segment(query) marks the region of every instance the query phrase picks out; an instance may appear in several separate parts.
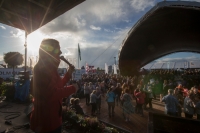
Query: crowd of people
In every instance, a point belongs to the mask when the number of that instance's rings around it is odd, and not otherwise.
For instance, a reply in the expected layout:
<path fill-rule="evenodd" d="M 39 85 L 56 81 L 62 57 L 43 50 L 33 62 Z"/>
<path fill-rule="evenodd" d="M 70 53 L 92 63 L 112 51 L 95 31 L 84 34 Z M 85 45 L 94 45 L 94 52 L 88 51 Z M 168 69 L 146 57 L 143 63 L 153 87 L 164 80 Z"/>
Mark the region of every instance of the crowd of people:
<path fill-rule="evenodd" d="M 87 106 L 91 106 L 91 115 L 94 116 L 101 113 L 101 102 L 107 102 L 108 108 L 108 113 L 109 117 L 115 117 L 115 106 L 121 106 L 125 121 L 130 121 L 130 114 L 134 113 L 138 114 L 142 117 L 144 117 L 143 110 L 153 110 L 152 99 L 156 99 L 156 97 L 160 95 L 160 101 L 165 103 L 165 113 L 169 115 L 177 116 L 181 117 L 181 114 L 184 113 L 186 118 L 192 118 L 196 114 L 199 120 L 200 106 L 200 96 L 198 83 L 196 80 L 198 74 L 194 75 L 193 80 L 188 81 L 183 77 L 192 72 L 191 70 L 187 71 L 183 71 L 182 73 L 172 70 L 154 70 L 147 73 L 142 73 L 137 76 L 125 76 L 109 74 L 83 74 L 81 80 L 77 81 L 80 89 L 78 92 L 84 94 L 85 102 Z M 105 97 L 106 101 L 102 101 L 101 97 Z M 181 82 L 179 77 L 178 81 L 176 75 L 182 78 Z M 190 86 L 189 82 L 193 82 L 193 86 Z M 195 73 L 199 72 L 195 70 Z"/>
<path fill-rule="evenodd" d="M 115 106 L 121 107 L 126 122 L 130 121 L 130 114 L 135 113 L 140 114 L 142 118 L 144 116 L 143 109 L 147 109 L 147 105 L 150 110 L 153 108 L 152 99 L 156 99 L 157 94 L 160 94 L 160 101 L 165 103 L 166 114 L 180 117 L 183 109 L 186 118 L 192 118 L 196 113 L 198 121 L 200 118 L 200 111 L 199 74 L 199 70 L 192 71 L 188 70 L 182 72 L 174 70 L 154 70 L 149 72 L 145 70 L 136 76 L 127 76 L 107 74 L 83 74 L 81 80 L 77 81 L 70 80 L 75 69 L 74 65 L 70 65 L 64 76 L 61 78 L 57 71 L 60 63 L 60 56 L 62 53 L 60 49 L 60 45 L 58 41 L 54 39 L 45 39 L 40 43 L 39 54 L 39 59 L 33 70 L 33 75 L 30 86 L 30 93 L 33 98 L 33 109 L 30 118 L 30 128 L 37 133 L 49 132 L 54 133 L 61 133 L 62 127 L 62 102 L 69 108 L 75 110 L 76 114 L 85 115 L 84 111 L 79 104 L 80 102 L 81 93 L 83 93 L 85 99 L 85 103 L 87 106 L 91 106 L 91 115 L 94 116 L 101 113 L 101 102 L 107 102 L 108 106 L 108 113 L 109 117 L 115 117 Z M 105 101 L 100 98 L 104 97 Z"/>

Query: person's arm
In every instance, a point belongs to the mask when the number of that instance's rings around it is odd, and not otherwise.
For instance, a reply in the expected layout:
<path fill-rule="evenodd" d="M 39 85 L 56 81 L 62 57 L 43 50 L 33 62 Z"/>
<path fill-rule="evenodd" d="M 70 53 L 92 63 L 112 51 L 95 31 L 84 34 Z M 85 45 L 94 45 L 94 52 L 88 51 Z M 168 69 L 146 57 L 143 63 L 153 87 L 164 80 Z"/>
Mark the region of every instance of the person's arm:
<path fill-rule="evenodd" d="M 136 92 L 138 93 L 135 93 L 135 97 L 138 97 L 140 94 L 140 92 Z"/>
<path fill-rule="evenodd" d="M 162 98 L 160 98 L 160 102 L 165 102 L 166 100 L 165 101 L 165 96 Z"/>
<path fill-rule="evenodd" d="M 197 107 L 195 103 L 193 101 L 192 103 L 194 108 L 196 108 Z"/>
<path fill-rule="evenodd" d="M 57 82 L 55 79 L 56 78 L 52 78 L 47 87 L 48 87 L 48 91 L 44 92 L 46 93 L 45 95 L 52 100 L 55 100 L 60 99 L 66 97 L 67 97 L 72 94 L 77 92 L 78 88 L 78 85 L 74 83 L 74 84 L 67 86 L 62 87 L 61 83 L 60 85 L 58 80 Z"/>
<path fill-rule="evenodd" d="M 68 69 L 67 73 L 66 73 L 62 79 L 63 86 L 65 86 L 68 81 L 69 81 L 72 76 L 73 71 L 74 73 L 74 69 L 71 65 Z"/>

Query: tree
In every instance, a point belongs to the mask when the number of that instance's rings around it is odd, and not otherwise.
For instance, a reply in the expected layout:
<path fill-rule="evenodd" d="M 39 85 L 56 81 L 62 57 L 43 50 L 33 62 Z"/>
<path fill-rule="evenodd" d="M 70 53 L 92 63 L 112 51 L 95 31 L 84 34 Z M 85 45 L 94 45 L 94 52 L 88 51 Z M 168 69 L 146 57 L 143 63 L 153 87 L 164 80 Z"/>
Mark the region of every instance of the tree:
<path fill-rule="evenodd" d="M 4 62 L 8 64 L 10 66 L 12 66 L 13 70 L 13 80 L 14 78 L 14 74 L 15 76 L 14 69 L 17 65 L 21 65 L 23 62 L 23 55 L 18 52 L 9 52 L 5 54 L 4 55 Z"/>

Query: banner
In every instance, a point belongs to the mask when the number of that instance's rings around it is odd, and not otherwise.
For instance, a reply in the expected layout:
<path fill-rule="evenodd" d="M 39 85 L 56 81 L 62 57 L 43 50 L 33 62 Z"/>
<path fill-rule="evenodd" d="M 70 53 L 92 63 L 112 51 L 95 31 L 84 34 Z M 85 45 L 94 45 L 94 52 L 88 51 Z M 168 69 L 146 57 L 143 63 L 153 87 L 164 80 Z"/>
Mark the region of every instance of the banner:
<path fill-rule="evenodd" d="M 85 74 L 85 69 L 75 69 L 75 70 L 72 75 L 72 79 L 74 80 L 78 80 L 82 79 L 82 75 Z"/>
<path fill-rule="evenodd" d="M 13 74 L 13 69 L 11 68 L 0 68 L 0 77 L 4 79 L 8 78 L 12 78 Z M 21 71 L 24 71 L 24 68 L 15 68 L 14 71 L 14 75 L 19 75 L 17 74 Z M 32 70 L 31 69 L 27 69 L 28 72 L 29 70 L 31 74 L 32 72 Z"/>
<path fill-rule="evenodd" d="M 108 67 L 106 63 L 105 64 L 105 74 L 108 74 Z"/>
<path fill-rule="evenodd" d="M 117 74 L 117 68 L 115 64 L 114 65 L 114 74 Z"/>

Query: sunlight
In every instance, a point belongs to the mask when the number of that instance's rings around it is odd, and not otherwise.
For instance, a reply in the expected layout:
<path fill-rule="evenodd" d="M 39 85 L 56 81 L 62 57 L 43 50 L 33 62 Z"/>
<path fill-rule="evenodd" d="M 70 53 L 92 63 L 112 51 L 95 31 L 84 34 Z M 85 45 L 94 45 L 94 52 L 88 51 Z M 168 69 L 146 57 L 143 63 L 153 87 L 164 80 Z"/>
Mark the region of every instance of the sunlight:
<path fill-rule="evenodd" d="M 40 44 L 43 39 L 48 37 L 48 36 L 43 34 L 38 30 L 34 32 L 29 35 L 28 34 L 27 41 L 27 47 L 30 52 L 31 50 L 31 54 L 34 55 L 38 55 L 39 48 Z"/>

